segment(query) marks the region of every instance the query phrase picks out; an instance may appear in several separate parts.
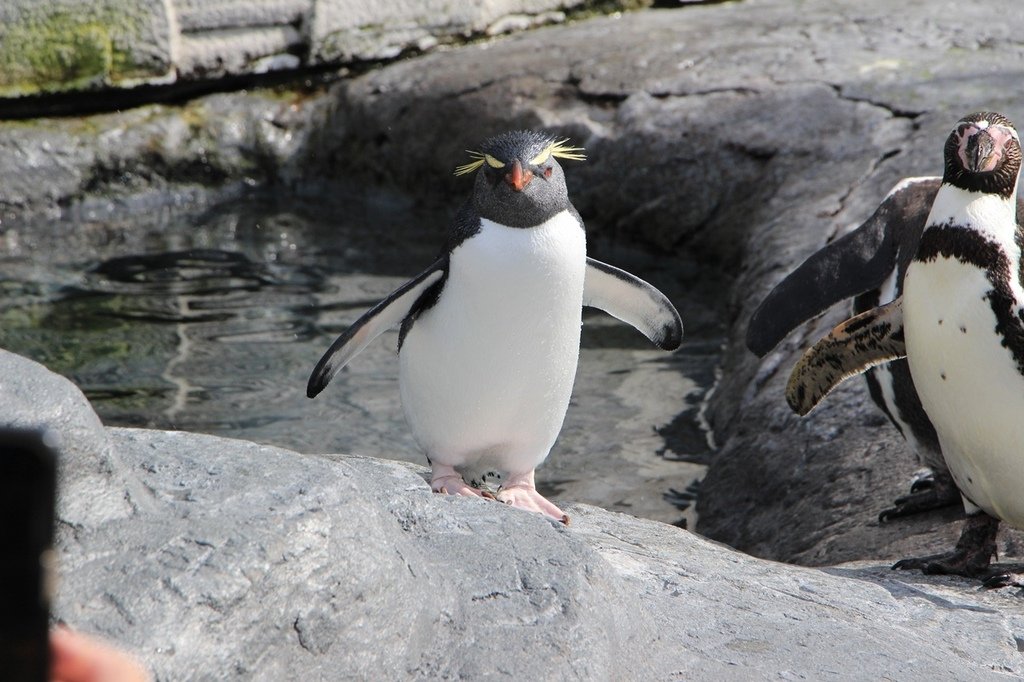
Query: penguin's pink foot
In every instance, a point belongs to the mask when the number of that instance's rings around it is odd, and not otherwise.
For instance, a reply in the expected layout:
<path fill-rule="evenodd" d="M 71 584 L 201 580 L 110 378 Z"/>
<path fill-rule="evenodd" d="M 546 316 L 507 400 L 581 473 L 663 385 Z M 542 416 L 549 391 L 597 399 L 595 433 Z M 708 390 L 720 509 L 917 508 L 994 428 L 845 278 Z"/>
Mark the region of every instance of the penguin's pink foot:
<path fill-rule="evenodd" d="M 546 515 L 566 525 L 570 523 L 569 516 L 547 499 L 537 492 L 534 480 L 534 472 L 530 471 L 527 475 L 510 475 L 506 482 L 502 485 L 496 497 L 497 500 L 512 506 Z"/>
<path fill-rule="evenodd" d="M 459 473 L 453 468 L 448 466 L 434 464 L 432 468 L 431 488 L 433 492 L 450 495 L 478 497 L 494 499 L 494 495 L 489 492 L 475 488 L 467 484 Z"/>

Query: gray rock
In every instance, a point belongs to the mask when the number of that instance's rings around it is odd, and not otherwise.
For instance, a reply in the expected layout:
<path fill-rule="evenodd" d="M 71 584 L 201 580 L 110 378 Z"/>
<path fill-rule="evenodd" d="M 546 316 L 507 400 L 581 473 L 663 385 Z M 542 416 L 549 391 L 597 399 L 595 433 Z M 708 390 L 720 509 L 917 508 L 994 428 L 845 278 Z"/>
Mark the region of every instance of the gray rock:
<path fill-rule="evenodd" d="M 0 98 L 63 91 L 87 90 L 105 86 L 130 87 L 144 83 L 157 84 L 174 81 L 174 55 L 177 29 L 172 5 L 164 0 L 91 0 L 84 2 L 76 0 L 9 0 L 0 5 Z"/>
<path fill-rule="evenodd" d="M 200 188 L 215 194 L 239 185 L 250 186 L 259 183 L 295 184 L 310 135 L 310 126 L 327 103 L 292 94 L 279 96 L 269 92 L 210 95 L 178 107 L 155 105 L 83 118 L 66 118 L 0 122 L 0 174 L 7 178 L 0 190 L 0 220 L 9 223 L 34 217 L 68 217 L 85 205 L 92 209 L 105 203 L 137 202 L 140 195 L 149 194 L 157 201 L 174 204 L 178 197 Z"/>
<path fill-rule="evenodd" d="M 0 351 L 0 424 L 45 423 L 65 437 L 60 456 L 64 489 L 58 511 L 61 584 L 55 614 L 76 628 L 105 635 L 140 655 L 158 679 L 248 679 L 483 678 L 497 675 L 534 679 L 866 679 L 978 679 L 1024 673 L 1018 647 L 1024 628 L 1018 597 L 1009 592 L 979 593 L 960 580 L 897 574 L 871 566 L 842 566 L 822 571 L 757 560 L 675 527 L 576 505 L 571 528 L 485 500 L 442 497 L 430 493 L 419 467 L 352 456 L 306 456 L 266 446 L 187 433 L 103 428 L 77 389 L 31 361 Z M 124 501 L 127 514 L 96 513 L 112 497 Z M 92 513 L 75 514 L 78 504 Z"/>
<path fill-rule="evenodd" d="M 643 244 L 685 257 L 696 254 L 735 276 L 728 316 L 733 329 L 721 363 L 722 378 L 706 412 L 722 450 L 712 460 L 698 503 L 700 532 L 760 556 L 817 565 L 866 558 L 894 559 L 946 549 L 957 535 L 955 510 L 880 526 L 877 515 L 906 490 L 916 465 L 903 441 L 874 408 L 859 382 L 851 382 L 807 420 L 793 416 L 783 400 L 784 381 L 802 349 L 847 315 L 839 309 L 792 337 L 761 363 L 743 346 L 746 320 L 773 284 L 826 241 L 864 220 L 899 178 L 939 173 L 942 142 L 950 125 L 966 112 L 987 107 L 1021 120 L 1024 106 L 1009 55 L 1018 52 L 1013 36 L 1024 30 L 1024 17 L 1016 13 L 994 28 L 989 17 L 1000 5 L 979 2 L 963 13 L 937 11 L 933 2 L 794 3 L 768 0 L 667 11 L 648 11 L 540 30 L 498 42 L 408 60 L 339 84 L 320 153 L 309 165 L 371 173 L 385 181 L 444 197 L 459 190 L 447 167 L 467 142 L 510 127 L 550 127 L 587 147 L 589 161 L 567 172 L 570 190 L 593 235 Z M 1016 554 L 1021 535 L 1007 532 L 1004 553 Z"/>
<path fill-rule="evenodd" d="M 179 28 L 185 34 L 193 34 L 205 31 L 220 31 L 232 28 L 239 29 L 291 25 L 299 25 L 309 10 L 310 1 L 306 0 L 265 0 L 247 1 L 221 0 L 213 3 L 202 0 L 173 0 Z"/>
<path fill-rule="evenodd" d="M 11 213 L 43 208 L 55 214 L 85 195 L 96 201 L 181 184 L 218 186 L 240 177 L 315 194 L 319 182 L 337 182 L 354 173 L 440 203 L 464 193 L 465 184 L 450 173 L 466 145 L 512 126 L 540 126 L 564 133 L 588 147 L 589 162 L 569 167 L 570 190 L 594 237 L 657 247 L 679 258 L 701 257 L 735 278 L 727 315 L 732 331 L 721 361 L 721 379 L 706 412 L 721 448 L 712 462 L 699 499 L 700 532 L 763 557 L 820 565 L 856 559 L 890 560 L 945 548 L 956 535 L 956 510 L 880 526 L 876 515 L 905 490 L 915 464 L 899 437 L 878 414 L 858 382 L 843 387 L 807 420 L 790 415 L 781 395 L 786 376 L 800 351 L 846 314 L 838 309 L 793 335 L 761 363 L 742 346 L 746 321 L 763 295 L 795 265 L 837 234 L 865 219 L 892 185 L 905 176 L 937 173 L 940 142 L 959 115 L 984 106 L 1024 121 L 1016 62 L 1024 17 L 991 0 L 964 7 L 920 1 L 902 3 L 751 0 L 741 3 L 630 13 L 554 27 L 418 57 L 344 81 L 322 98 L 275 98 L 265 93 L 203 98 L 180 108 L 151 107 L 74 122 L 5 123 L 0 131 L 0 207 Z"/>
<path fill-rule="evenodd" d="M 557 10 L 581 5 L 585 0 L 506 0 L 496 3 L 454 3 L 447 0 L 404 0 L 386 3 L 367 3 L 356 0 L 316 0 L 313 4 L 309 29 L 312 58 L 316 62 L 351 61 L 358 59 L 392 59 L 409 48 L 426 49 L 457 36 L 491 35 L 529 28 L 539 22 L 564 20 L 565 15 Z"/>
<path fill-rule="evenodd" d="M 116 473 L 123 468 L 102 424 L 84 396 L 70 381 L 21 356 L 0 350 L 0 426 L 49 432 L 59 445 L 62 455 L 59 470 L 59 502 L 63 521 L 73 527 L 89 527 L 130 516 L 132 510 L 125 500 L 124 479 Z"/>
<path fill-rule="evenodd" d="M 145 85 L 164 85 L 182 81 L 254 74 L 311 66 L 391 59 L 409 50 L 423 50 L 473 37 L 521 30 L 544 23 L 565 21 L 564 10 L 584 5 L 586 0 L 505 0 L 482 3 L 453 3 L 446 0 L 370 3 L 357 0 L 219 0 L 216 4 L 194 0 L 81 0 L 8 0 L 0 6 L 0 98 Z"/>
<path fill-rule="evenodd" d="M 884 114 L 880 121 L 829 132 L 827 145 L 845 152 L 840 158 L 812 153 L 786 170 L 781 183 L 747 236 L 743 266 L 734 291 L 734 330 L 722 368 L 724 377 L 709 412 L 712 422 L 730 436 L 704 479 L 700 502 L 701 532 L 760 556 L 817 565 L 868 557 L 893 558 L 947 550 L 955 540 L 959 528 L 949 522 L 961 516 L 956 509 L 879 526 L 876 515 L 907 489 L 915 464 L 911 452 L 869 401 L 861 381 L 849 382 L 808 419 L 796 419 L 781 400 L 786 379 L 800 352 L 848 314 L 839 308 L 794 333 L 760 364 L 743 346 L 744 325 L 765 292 L 802 260 L 835 236 L 865 220 L 892 185 L 905 176 L 941 174 L 941 143 L 951 124 L 965 113 L 980 109 L 999 110 L 1020 121 L 1024 103 L 1006 66 L 1014 34 L 1024 28 L 1024 17 L 1017 17 L 994 29 L 980 5 L 961 15 L 932 15 L 935 5 L 901 4 L 893 15 L 865 3 L 856 10 L 855 21 L 837 22 L 805 11 L 787 27 L 803 34 L 790 45 L 794 55 L 816 55 L 819 66 L 792 67 L 791 78 L 813 75 L 830 83 L 841 103 Z M 1021 534 L 1004 531 L 1003 555 L 1019 553 Z M 743 523 L 735 522 L 737 508 L 745 510 Z M 962 50 L 963 59 L 947 59 L 949 53 Z"/>

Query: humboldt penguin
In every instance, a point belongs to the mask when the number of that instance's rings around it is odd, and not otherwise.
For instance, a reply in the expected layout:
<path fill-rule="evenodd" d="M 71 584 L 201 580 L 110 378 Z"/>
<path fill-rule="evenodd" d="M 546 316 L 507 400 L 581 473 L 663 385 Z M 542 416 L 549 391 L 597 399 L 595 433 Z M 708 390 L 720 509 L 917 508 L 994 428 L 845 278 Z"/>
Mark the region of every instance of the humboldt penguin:
<path fill-rule="evenodd" d="M 994 550 L 999 521 L 1024 529 L 1024 419 L 1024 293 L 1021 269 L 1021 248 L 1024 232 L 1017 222 L 1017 188 L 1021 159 L 1019 134 L 1007 118 L 994 112 L 977 112 L 958 122 L 946 140 L 944 174 L 914 256 L 906 271 L 902 297 L 842 323 L 804 355 L 791 376 L 786 398 L 798 413 L 805 414 L 840 381 L 871 366 L 905 356 L 923 407 L 935 428 L 944 458 L 969 516 L 953 552 L 900 561 L 893 567 L 972 576 L 986 575 Z M 1019 583 L 1018 576 L 992 576 L 991 586 Z"/>

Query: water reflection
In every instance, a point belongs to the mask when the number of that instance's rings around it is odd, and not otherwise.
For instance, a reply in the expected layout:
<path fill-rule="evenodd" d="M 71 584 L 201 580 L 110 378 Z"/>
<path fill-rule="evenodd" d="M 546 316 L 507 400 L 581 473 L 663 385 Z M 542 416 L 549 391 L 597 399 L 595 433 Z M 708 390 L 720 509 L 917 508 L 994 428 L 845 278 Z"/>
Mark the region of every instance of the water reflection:
<path fill-rule="evenodd" d="M 339 193 L 332 206 L 295 197 L 256 196 L 201 212 L 167 212 L 11 228 L 0 234 L 0 346 L 27 355 L 70 377 L 83 389 L 107 424 L 183 429 L 268 442 L 307 452 L 347 452 L 424 462 L 403 421 L 399 400 L 394 331 L 373 344 L 315 402 L 304 398 L 305 383 L 311 368 L 336 335 L 366 309 L 434 259 L 448 220 L 447 211 L 424 210 L 383 192 Z M 634 331 L 600 315 L 587 315 L 577 388 L 563 434 L 541 476 L 564 497 L 672 521 L 679 515 L 660 495 L 670 487 L 683 488 L 701 472 L 697 461 L 708 448 L 697 418 L 702 399 L 712 384 L 723 329 L 715 292 L 726 291 L 701 275 L 679 278 L 676 264 L 622 251 L 596 254 L 652 279 L 677 303 L 687 324 L 688 339 L 682 352 L 669 356 L 653 349 Z M 658 435 L 657 427 L 677 435 Z"/>

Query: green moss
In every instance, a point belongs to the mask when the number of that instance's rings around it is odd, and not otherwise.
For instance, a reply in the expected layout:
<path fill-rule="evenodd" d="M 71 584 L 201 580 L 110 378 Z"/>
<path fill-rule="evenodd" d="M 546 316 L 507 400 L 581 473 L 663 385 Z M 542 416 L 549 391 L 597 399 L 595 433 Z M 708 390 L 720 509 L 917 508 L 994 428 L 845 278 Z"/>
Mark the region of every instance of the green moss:
<path fill-rule="evenodd" d="M 13 16 L 5 17 L 6 23 L 0 22 L 0 96 L 15 96 L 82 89 L 110 83 L 151 73 L 151 67 L 138 63 L 128 51 L 134 33 L 141 30 L 132 23 L 138 19 L 129 12 L 119 12 L 112 6 L 99 6 L 90 13 L 78 13 L 42 8 L 38 10 L 16 9 Z"/>
<path fill-rule="evenodd" d="M 9 26 L 4 32 L 3 47 L 0 56 L 0 94 L 30 94 L 47 90 L 59 84 L 61 89 L 74 89 L 102 81 L 110 74 L 112 59 L 112 44 L 107 30 L 103 25 L 95 23 L 80 23 L 66 14 L 54 14 L 42 22 Z"/>

